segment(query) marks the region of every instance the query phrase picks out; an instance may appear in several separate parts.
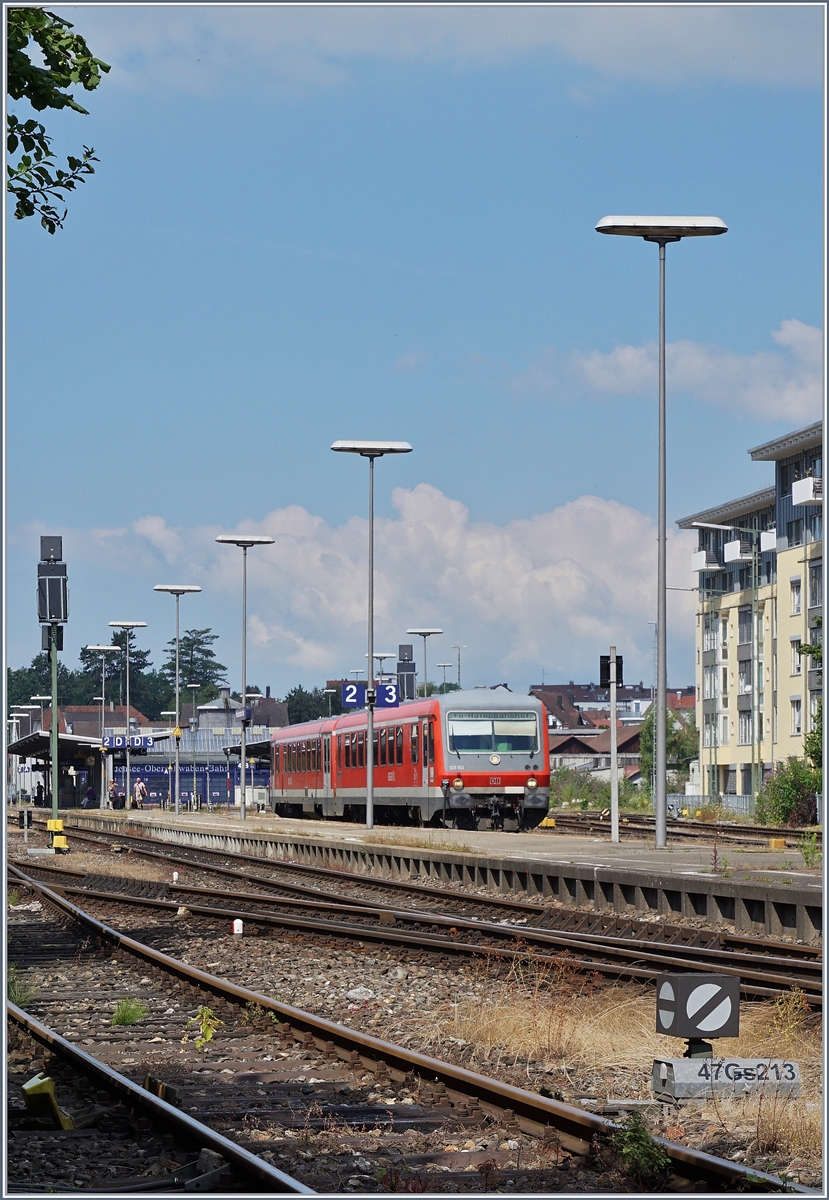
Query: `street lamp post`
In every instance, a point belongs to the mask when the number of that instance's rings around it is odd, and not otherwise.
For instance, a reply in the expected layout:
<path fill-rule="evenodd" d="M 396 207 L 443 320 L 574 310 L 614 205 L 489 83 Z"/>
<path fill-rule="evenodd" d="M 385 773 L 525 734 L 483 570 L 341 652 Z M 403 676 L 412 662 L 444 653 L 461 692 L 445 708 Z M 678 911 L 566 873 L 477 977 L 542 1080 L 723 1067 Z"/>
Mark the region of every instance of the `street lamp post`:
<path fill-rule="evenodd" d="M 407 442 L 393 441 L 353 441 L 341 440 L 333 442 L 331 449 L 336 452 L 357 454 L 369 459 L 369 539 L 368 562 L 368 670 L 366 694 L 367 719 L 366 776 L 366 829 L 374 828 L 374 752 L 373 748 L 375 691 L 373 635 L 374 605 L 374 460 L 387 454 L 411 453 L 412 447 Z"/>
<path fill-rule="evenodd" d="M 438 663 L 437 666 L 443 669 L 443 677 L 442 694 L 446 694 L 446 670 L 452 666 L 452 663 Z"/>
<path fill-rule="evenodd" d="M 106 777 L 107 773 L 106 764 L 106 756 L 103 745 L 105 722 L 105 688 L 106 654 L 118 652 L 119 647 L 111 645 L 88 645 L 85 650 L 101 654 L 102 665 L 101 712 L 100 726 L 101 748 L 101 793 L 98 807 L 103 807 L 106 797 Z"/>
<path fill-rule="evenodd" d="M 37 702 L 40 713 L 40 729 L 42 732 L 43 724 L 43 704 L 46 702 L 51 700 L 51 696 L 39 695 L 29 697 L 32 701 Z"/>
<path fill-rule="evenodd" d="M 659 246 L 659 327 L 658 392 L 659 396 L 658 503 L 657 648 L 657 690 L 654 728 L 656 785 L 655 792 L 655 843 L 658 848 L 667 845 L 666 716 L 667 712 L 666 531 L 666 399 L 665 376 L 665 246 L 684 237 L 720 235 L 728 231 L 722 219 L 714 217 L 609 216 L 600 220 L 595 228 L 599 233 L 640 237 Z"/>
<path fill-rule="evenodd" d="M 180 645 L 180 628 L 179 613 L 180 597 L 184 594 L 201 592 L 201 587 L 197 585 L 155 585 L 153 591 L 164 592 L 174 595 L 176 604 L 175 670 L 175 730 L 180 729 L 180 674 L 179 667 Z M 179 782 L 180 760 L 180 737 L 174 734 L 175 746 L 175 761 L 174 806 L 176 815 L 180 814 L 180 786 Z"/>
<path fill-rule="evenodd" d="M 432 635 L 439 635 L 443 633 L 443 629 L 433 628 L 413 628 L 406 631 L 408 635 L 415 635 L 423 637 L 424 657 L 424 699 L 427 698 L 428 681 L 427 660 L 427 653 L 426 649 L 427 643 L 427 638 Z"/>
<path fill-rule="evenodd" d="M 245 772 L 246 738 L 248 715 L 246 700 L 246 593 L 247 550 L 253 546 L 274 544 L 275 539 L 268 535 L 220 535 L 215 539 L 217 543 L 235 545 L 241 548 L 243 553 L 242 621 L 242 685 L 240 693 L 242 700 L 241 745 L 240 743 L 242 771 L 241 806 L 240 819 L 246 820 Z"/>
<path fill-rule="evenodd" d="M 130 634 L 133 629 L 146 627 L 147 623 L 142 621 L 111 621 L 108 626 L 125 630 L 126 676 L 126 726 L 127 730 L 126 743 L 126 774 L 125 797 L 125 808 L 129 810 L 130 794 L 130 739 L 131 735 L 130 714 L 130 687 L 129 666 Z"/>
<path fill-rule="evenodd" d="M 458 688 L 460 691 L 461 683 L 461 651 L 467 647 L 464 645 L 453 644 L 452 648 L 457 650 L 457 682 Z"/>
<path fill-rule="evenodd" d="M 332 699 L 330 698 L 336 693 L 336 689 L 330 688 L 323 689 L 323 694 L 328 696 L 328 717 L 331 718 Z"/>

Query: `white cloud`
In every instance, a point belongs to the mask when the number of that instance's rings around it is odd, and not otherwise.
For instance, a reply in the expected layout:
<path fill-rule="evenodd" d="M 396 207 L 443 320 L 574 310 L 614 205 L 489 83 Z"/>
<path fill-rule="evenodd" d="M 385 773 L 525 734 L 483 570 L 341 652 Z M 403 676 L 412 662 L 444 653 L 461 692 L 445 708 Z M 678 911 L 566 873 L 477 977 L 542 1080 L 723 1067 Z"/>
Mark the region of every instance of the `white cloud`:
<path fill-rule="evenodd" d="M 666 345 L 667 390 L 751 415 L 756 418 L 803 422 L 819 418 L 822 408 L 823 335 L 820 329 L 790 318 L 770 335 L 780 350 L 740 353 L 702 343 L 681 340 Z M 653 393 L 657 386 L 657 348 L 654 342 L 639 346 L 621 345 L 608 352 L 575 350 L 568 357 L 548 348 L 527 369 L 508 380 L 508 388 L 516 395 L 532 395 L 564 400 L 576 394 L 641 396 Z"/>
<path fill-rule="evenodd" d="M 394 364 L 394 369 L 398 372 L 404 374 L 410 374 L 427 361 L 427 356 L 426 354 L 410 350 L 405 352 L 398 357 Z"/>
<path fill-rule="evenodd" d="M 671 86 L 706 78 L 774 85 L 819 86 L 822 78 L 822 11 L 819 5 L 422 5 L 228 5 L 136 6 L 113 4 L 58 10 L 77 23 L 98 55 L 114 65 L 110 79 L 128 86 L 207 92 L 264 74 L 276 82 L 332 86 L 349 77 L 351 65 L 365 58 L 429 63 L 444 62 L 454 66 L 509 62 L 541 50 L 553 50 L 605 78 L 644 81 Z"/>
<path fill-rule="evenodd" d="M 471 521 L 466 507 L 429 484 L 393 492 L 394 517 L 376 519 L 376 646 L 394 650 L 412 624 L 441 626 L 447 633 L 430 647 L 431 662 L 452 659 L 451 643 L 465 642 L 465 683 L 534 683 L 542 668 L 565 679 L 595 674 L 596 655 L 612 642 L 623 648 L 630 677 L 650 678 L 657 540 L 652 522 L 634 508 L 586 495 L 554 510 L 503 525 Z M 272 534 L 276 544 L 251 551 L 248 556 L 249 680 L 288 687 L 299 680 L 309 683 L 346 672 L 365 662 L 367 521 L 355 517 L 336 527 L 294 505 L 244 524 L 244 531 Z M 155 515 L 113 532 L 64 531 L 74 581 L 83 579 L 91 600 L 105 590 L 107 611 L 128 601 L 153 626 L 146 633 L 159 649 L 170 635 L 172 614 L 149 590 L 175 567 L 176 577 L 202 585 L 204 594 L 184 603 L 182 622 L 214 627 L 221 635 L 220 656 L 236 678 L 241 567 L 239 550 L 215 544 L 216 527 L 177 530 Z M 691 673 L 694 601 L 691 593 L 671 592 L 673 666 L 681 660 L 680 675 Z M 689 586 L 689 554 L 696 540 L 691 533 L 669 533 L 669 584 Z M 86 622 L 94 639 L 94 623 L 76 607 L 73 620 Z"/>

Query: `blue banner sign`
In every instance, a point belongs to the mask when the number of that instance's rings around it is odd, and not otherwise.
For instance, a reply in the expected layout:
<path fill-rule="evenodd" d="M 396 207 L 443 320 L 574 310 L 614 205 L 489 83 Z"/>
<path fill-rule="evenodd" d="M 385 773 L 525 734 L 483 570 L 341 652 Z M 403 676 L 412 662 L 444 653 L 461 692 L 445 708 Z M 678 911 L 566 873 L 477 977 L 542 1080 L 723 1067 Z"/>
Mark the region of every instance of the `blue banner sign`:
<path fill-rule="evenodd" d="M 145 737 L 133 735 L 128 738 L 124 735 L 104 736 L 102 743 L 103 749 L 116 750 L 121 750 L 126 749 L 128 742 L 130 750 L 149 749 L 153 747 L 156 740 L 152 737 Z"/>
<path fill-rule="evenodd" d="M 397 682 L 378 684 L 376 690 L 376 707 L 381 708 L 390 708 L 399 706 L 399 688 Z"/>
<path fill-rule="evenodd" d="M 343 683 L 342 690 L 342 697 L 341 702 L 343 707 L 352 707 L 361 708 L 365 707 L 366 701 L 366 683 Z"/>

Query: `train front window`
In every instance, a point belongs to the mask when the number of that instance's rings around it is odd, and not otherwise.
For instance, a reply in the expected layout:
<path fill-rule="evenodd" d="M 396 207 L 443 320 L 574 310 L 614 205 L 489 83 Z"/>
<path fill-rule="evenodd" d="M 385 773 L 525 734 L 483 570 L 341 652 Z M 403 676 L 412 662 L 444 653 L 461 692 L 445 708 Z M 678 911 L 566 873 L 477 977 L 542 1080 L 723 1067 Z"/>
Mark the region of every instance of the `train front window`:
<path fill-rule="evenodd" d="M 539 749 L 537 714 L 530 712 L 511 713 L 461 712 L 447 714 L 449 751 L 458 754 L 487 753 L 491 752 L 533 754 Z"/>

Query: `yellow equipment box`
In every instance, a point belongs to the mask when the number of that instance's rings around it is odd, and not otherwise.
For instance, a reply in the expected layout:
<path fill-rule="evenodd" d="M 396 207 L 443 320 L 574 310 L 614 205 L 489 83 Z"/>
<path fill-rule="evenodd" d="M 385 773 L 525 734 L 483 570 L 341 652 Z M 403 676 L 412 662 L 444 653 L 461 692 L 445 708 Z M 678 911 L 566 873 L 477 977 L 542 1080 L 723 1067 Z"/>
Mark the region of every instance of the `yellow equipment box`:
<path fill-rule="evenodd" d="M 60 819 L 49 819 L 47 822 L 47 831 L 54 833 L 62 833 L 64 829 L 64 822 Z"/>
<path fill-rule="evenodd" d="M 62 834 L 54 834 L 52 840 L 52 847 L 56 850 L 62 850 L 69 851 L 68 842 L 66 836 Z"/>

